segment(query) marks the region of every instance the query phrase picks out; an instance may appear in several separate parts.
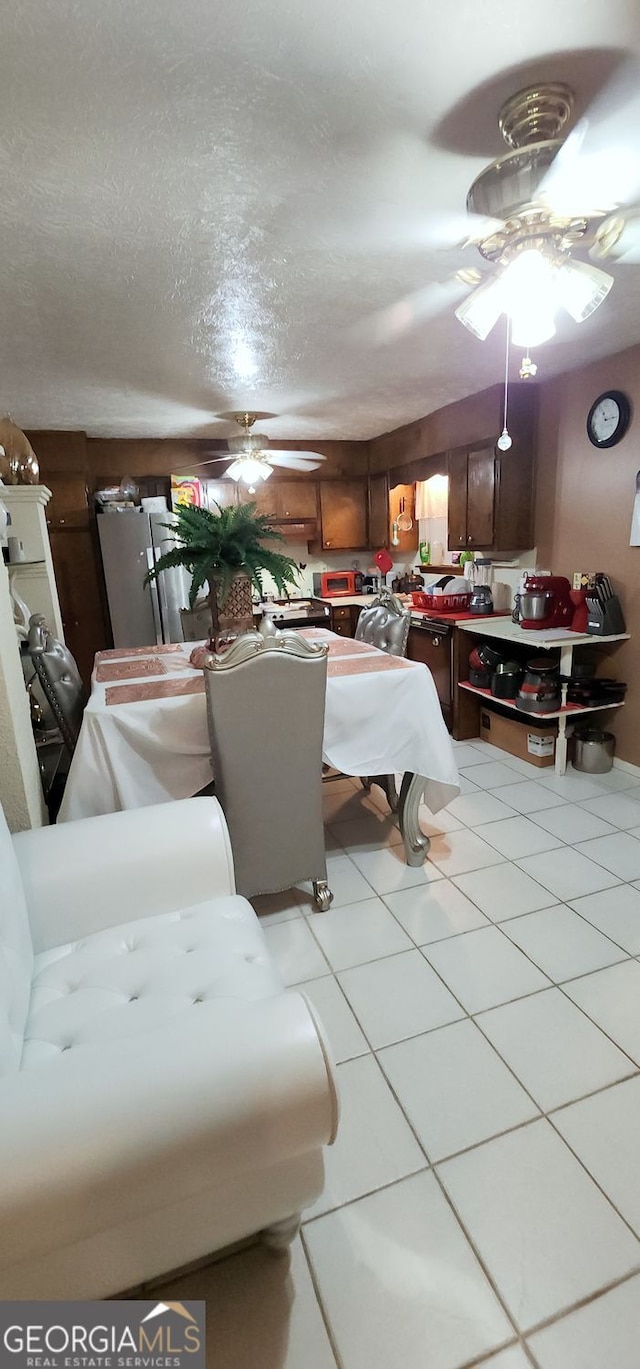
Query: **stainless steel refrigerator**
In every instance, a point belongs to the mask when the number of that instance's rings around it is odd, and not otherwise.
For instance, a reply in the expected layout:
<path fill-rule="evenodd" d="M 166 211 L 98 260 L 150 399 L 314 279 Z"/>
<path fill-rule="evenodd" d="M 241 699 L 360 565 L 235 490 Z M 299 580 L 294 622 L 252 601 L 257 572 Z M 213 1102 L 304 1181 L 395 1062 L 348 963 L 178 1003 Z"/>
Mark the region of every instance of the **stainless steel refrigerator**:
<path fill-rule="evenodd" d="M 162 572 L 157 581 L 144 585 L 145 575 L 161 555 L 176 544 L 166 524 L 173 522 L 174 516 L 168 511 L 149 513 L 138 509 L 109 514 L 100 514 L 97 519 L 114 646 L 119 647 L 140 646 L 184 641 L 179 609 L 187 607 L 191 575 L 181 567 Z"/>

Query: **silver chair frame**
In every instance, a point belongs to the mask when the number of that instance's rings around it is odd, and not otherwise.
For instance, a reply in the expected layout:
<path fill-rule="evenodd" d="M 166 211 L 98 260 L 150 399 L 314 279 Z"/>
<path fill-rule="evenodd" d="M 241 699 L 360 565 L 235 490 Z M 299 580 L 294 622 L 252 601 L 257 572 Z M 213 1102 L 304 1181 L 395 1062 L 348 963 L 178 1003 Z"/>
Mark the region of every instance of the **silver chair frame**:
<path fill-rule="evenodd" d="M 308 641 L 293 630 L 274 630 L 273 624 L 265 624 L 264 630 L 249 631 L 240 635 L 224 653 L 207 652 L 202 662 L 206 683 L 206 672 L 223 672 L 228 671 L 258 656 L 287 655 L 303 660 L 327 658 L 329 650 L 328 643 Z M 333 895 L 325 878 L 312 879 L 314 899 L 320 911 L 327 911 L 333 899 Z M 209 693 L 207 688 L 207 708 L 210 730 L 213 738 L 213 723 Z"/>

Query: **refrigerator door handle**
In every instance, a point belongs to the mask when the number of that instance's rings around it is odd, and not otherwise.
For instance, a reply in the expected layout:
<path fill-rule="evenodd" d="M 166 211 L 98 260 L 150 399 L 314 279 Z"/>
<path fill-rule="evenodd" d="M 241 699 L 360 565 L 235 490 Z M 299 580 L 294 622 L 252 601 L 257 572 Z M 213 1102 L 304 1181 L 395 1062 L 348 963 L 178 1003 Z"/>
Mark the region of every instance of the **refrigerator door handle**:
<path fill-rule="evenodd" d="M 156 645 L 163 644 L 162 620 L 157 580 L 150 580 L 147 586 L 150 596 L 154 626 Z M 146 556 L 148 571 L 154 568 L 157 557 L 156 549 L 153 547 L 146 548 Z"/>

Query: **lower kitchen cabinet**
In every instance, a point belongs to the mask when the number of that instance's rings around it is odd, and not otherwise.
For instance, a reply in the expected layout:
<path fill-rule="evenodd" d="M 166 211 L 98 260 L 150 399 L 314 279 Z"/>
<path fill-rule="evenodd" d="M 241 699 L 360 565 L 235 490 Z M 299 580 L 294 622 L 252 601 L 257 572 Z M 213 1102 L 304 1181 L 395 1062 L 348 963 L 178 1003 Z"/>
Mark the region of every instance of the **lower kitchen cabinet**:
<path fill-rule="evenodd" d="M 337 634 L 346 637 L 354 637 L 361 609 L 360 605 L 336 605 L 331 607 L 331 630 Z"/>
<path fill-rule="evenodd" d="M 453 672 L 452 655 L 455 629 L 450 625 L 441 625 L 434 622 L 424 621 L 419 625 L 412 625 L 409 631 L 407 653 L 408 659 L 426 664 L 432 674 L 445 722 L 450 729 L 453 715 L 452 706 L 452 686 Z"/>

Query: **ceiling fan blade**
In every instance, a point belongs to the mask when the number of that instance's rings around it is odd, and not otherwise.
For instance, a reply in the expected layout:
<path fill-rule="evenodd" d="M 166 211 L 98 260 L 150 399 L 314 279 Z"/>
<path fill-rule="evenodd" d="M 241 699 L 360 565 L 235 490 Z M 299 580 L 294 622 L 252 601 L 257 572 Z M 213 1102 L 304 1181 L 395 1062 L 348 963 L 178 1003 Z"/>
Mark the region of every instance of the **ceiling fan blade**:
<path fill-rule="evenodd" d="M 188 473 L 192 474 L 202 467 L 217 464 L 224 462 L 229 463 L 232 459 L 231 455 L 228 453 L 214 458 L 202 459 L 194 457 L 189 465 L 173 468 L 173 474 L 178 475 L 184 473 Z"/>
<path fill-rule="evenodd" d="M 625 264 L 636 264 L 640 262 L 640 210 L 636 209 L 627 213 L 620 211 L 612 215 L 599 225 L 595 238 L 589 252 L 591 259 L 598 263 L 609 260 Z"/>
<path fill-rule="evenodd" d="M 264 454 L 269 464 L 302 472 L 317 469 L 326 458 L 318 453 L 290 451 L 280 451 L 270 450 Z"/>
<path fill-rule="evenodd" d="M 553 162 L 541 185 L 539 196 L 555 213 L 580 217 L 609 212 L 622 205 L 634 203 L 640 193 L 640 70 L 636 60 L 628 60 L 618 70 L 569 135 Z"/>
<path fill-rule="evenodd" d="M 398 300 L 393 304 L 375 312 L 357 323 L 351 331 L 355 340 L 370 346 L 389 344 L 407 332 L 441 313 L 463 298 L 470 288 L 481 280 L 478 272 L 466 280 L 456 273 L 442 282 L 434 282 Z"/>

